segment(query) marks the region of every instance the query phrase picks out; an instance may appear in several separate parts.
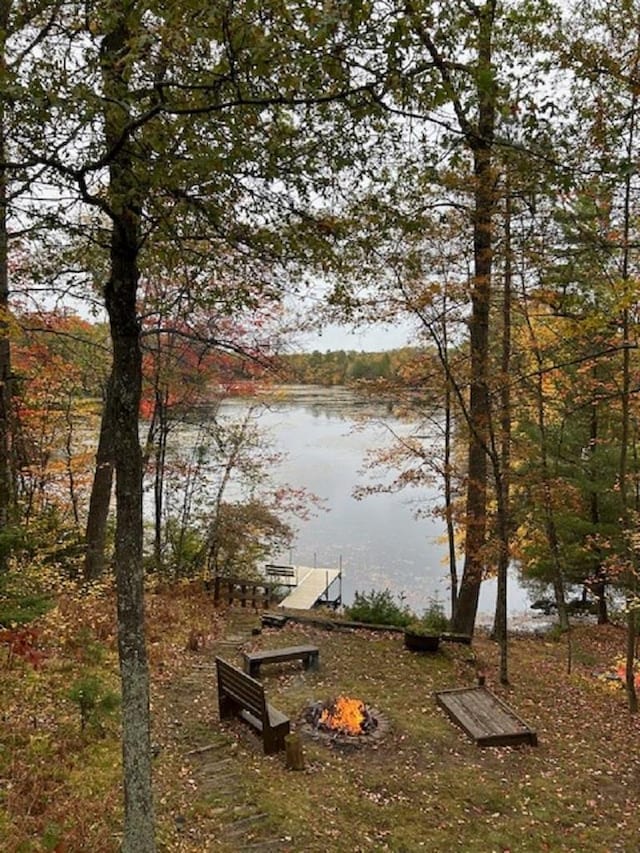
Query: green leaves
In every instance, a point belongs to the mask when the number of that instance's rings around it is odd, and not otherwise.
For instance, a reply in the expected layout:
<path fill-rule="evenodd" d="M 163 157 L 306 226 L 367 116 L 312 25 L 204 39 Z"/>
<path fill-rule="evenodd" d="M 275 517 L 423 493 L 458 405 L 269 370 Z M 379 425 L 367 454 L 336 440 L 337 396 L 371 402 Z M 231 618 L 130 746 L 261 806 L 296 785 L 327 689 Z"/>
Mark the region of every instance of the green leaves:
<path fill-rule="evenodd" d="M 85 731 L 89 725 L 102 735 L 104 734 L 104 724 L 120 706 L 120 695 L 106 686 L 100 676 L 93 674 L 86 674 L 75 682 L 69 690 L 68 697 L 79 708 L 81 730 Z"/>

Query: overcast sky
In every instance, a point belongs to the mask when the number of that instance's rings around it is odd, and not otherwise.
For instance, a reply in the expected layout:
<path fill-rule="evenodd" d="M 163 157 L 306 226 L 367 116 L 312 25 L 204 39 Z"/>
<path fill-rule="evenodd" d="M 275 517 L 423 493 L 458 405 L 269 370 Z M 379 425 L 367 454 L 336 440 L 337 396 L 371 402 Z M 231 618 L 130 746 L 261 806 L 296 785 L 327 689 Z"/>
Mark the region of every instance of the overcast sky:
<path fill-rule="evenodd" d="M 350 325 L 336 324 L 328 324 L 319 331 L 300 332 L 294 333 L 286 350 L 294 352 L 311 352 L 315 350 L 322 352 L 342 350 L 349 351 L 380 352 L 415 345 L 416 341 L 415 328 L 407 321 L 393 324 L 362 325 L 355 330 Z M 66 306 L 91 322 L 107 322 L 106 312 L 100 302 L 91 304 L 85 299 L 76 299 L 67 295 L 64 300 Z M 92 306 L 97 309 L 97 313 L 91 310 Z"/>
<path fill-rule="evenodd" d="M 350 350 L 370 352 L 375 352 L 400 348 L 415 343 L 411 328 L 407 324 L 373 326 L 352 331 L 351 327 L 333 324 L 327 326 L 321 331 L 298 336 L 293 347 L 296 351 L 310 351 L 317 350 L 321 352 L 341 350 Z"/>

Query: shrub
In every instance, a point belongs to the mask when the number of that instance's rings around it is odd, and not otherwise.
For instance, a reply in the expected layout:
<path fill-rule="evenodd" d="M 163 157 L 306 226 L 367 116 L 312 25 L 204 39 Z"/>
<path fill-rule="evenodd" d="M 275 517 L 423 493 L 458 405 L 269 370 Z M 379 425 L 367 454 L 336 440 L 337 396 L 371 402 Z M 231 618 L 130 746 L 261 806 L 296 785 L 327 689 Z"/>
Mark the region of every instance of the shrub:
<path fill-rule="evenodd" d="M 43 595 L 27 595 L 21 596 L 17 596 L 11 599 L 6 599 L 0 595 L 0 626 L 20 625 L 29 623 L 50 610 L 53 606 L 54 602 L 49 596 Z"/>
<path fill-rule="evenodd" d="M 38 647 L 39 633 L 37 630 L 27 627 L 12 627 L 12 628 L 0 630 L 0 644 L 6 645 L 8 649 L 7 666 L 11 667 L 15 658 L 19 658 L 31 664 L 35 669 L 39 668 L 44 658 L 44 654 Z"/>
<path fill-rule="evenodd" d="M 449 620 L 446 616 L 443 605 L 436 597 L 430 600 L 423 615 L 419 621 L 427 633 L 440 634 L 449 630 Z"/>
<path fill-rule="evenodd" d="M 432 628 L 420 620 L 416 620 L 405 626 L 407 632 L 417 636 L 437 636 L 440 632 Z"/>
<path fill-rule="evenodd" d="M 397 603 L 388 587 L 383 592 L 372 590 L 367 594 L 356 591 L 353 605 L 344 609 L 346 616 L 352 620 L 371 624 L 388 625 L 403 627 L 416 619 L 410 611 L 402 602 L 402 597 Z"/>
<path fill-rule="evenodd" d="M 173 517 L 168 519 L 165 527 L 166 547 L 165 564 L 163 568 L 168 575 L 174 578 L 194 578 L 201 570 L 206 556 L 206 542 L 202 532 L 195 527 L 182 524 L 178 518 Z"/>
<path fill-rule="evenodd" d="M 51 578 L 46 577 L 52 573 L 47 569 L 41 569 L 31 566 L 8 571 L 0 574 L 0 626 L 22 625 L 30 622 L 47 612 L 53 607 L 55 602 L 50 594 L 52 587 Z"/>
<path fill-rule="evenodd" d="M 79 707 L 80 715 L 81 731 L 85 730 L 88 724 L 92 725 L 100 734 L 104 736 L 104 721 L 116 711 L 120 704 L 120 697 L 116 692 L 106 687 L 99 677 L 91 674 L 87 674 L 75 682 L 68 693 L 69 699 Z"/>

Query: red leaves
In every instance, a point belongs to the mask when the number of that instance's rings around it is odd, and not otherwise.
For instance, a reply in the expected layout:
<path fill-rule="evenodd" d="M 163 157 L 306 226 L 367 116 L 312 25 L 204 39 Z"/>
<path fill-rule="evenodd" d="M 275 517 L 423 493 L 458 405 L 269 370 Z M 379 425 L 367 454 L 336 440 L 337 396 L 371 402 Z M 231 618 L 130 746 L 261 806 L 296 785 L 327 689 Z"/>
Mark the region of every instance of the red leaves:
<path fill-rule="evenodd" d="M 36 669 L 40 667 L 44 658 L 44 653 L 37 648 L 39 632 L 34 629 L 23 627 L 24 628 L 6 629 L 0 630 L 0 643 L 8 646 L 7 667 L 10 668 L 15 657 L 19 657 L 29 663 Z"/>

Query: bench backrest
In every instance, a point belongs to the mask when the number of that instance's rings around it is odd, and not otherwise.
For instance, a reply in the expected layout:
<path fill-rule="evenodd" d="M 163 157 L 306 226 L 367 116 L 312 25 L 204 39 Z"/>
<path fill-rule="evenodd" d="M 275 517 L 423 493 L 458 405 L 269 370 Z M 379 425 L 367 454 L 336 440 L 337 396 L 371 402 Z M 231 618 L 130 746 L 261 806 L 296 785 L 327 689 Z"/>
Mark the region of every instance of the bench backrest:
<path fill-rule="evenodd" d="M 279 566 L 277 565 L 269 564 L 265 566 L 266 575 L 277 577 L 279 576 L 284 577 L 295 577 L 295 569 L 292 567 Z"/>
<path fill-rule="evenodd" d="M 266 716 L 266 703 L 263 685 L 257 680 L 217 656 L 216 661 L 219 694 L 228 696 L 259 719 L 264 720 Z"/>

